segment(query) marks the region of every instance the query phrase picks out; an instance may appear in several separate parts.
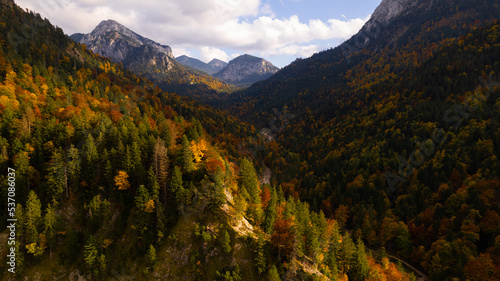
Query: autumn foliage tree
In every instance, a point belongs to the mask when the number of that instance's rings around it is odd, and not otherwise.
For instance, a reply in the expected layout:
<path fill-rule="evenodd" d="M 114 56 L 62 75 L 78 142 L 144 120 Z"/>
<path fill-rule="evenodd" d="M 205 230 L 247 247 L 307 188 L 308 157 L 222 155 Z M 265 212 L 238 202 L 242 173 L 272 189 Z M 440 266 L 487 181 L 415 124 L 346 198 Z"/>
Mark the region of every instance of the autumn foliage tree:
<path fill-rule="evenodd" d="M 118 190 L 127 190 L 130 186 L 130 184 L 128 180 L 128 174 L 124 171 L 118 171 L 118 174 L 114 177 L 116 188 L 117 186 Z"/>

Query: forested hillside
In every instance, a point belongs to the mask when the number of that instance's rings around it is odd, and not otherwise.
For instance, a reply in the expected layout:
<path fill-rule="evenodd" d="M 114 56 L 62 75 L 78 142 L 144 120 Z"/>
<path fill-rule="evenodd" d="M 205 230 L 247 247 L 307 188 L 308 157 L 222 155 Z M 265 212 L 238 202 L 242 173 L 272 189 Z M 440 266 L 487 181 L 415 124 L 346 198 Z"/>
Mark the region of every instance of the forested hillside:
<path fill-rule="evenodd" d="M 246 120 L 258 120 L 253 124 L 258 128 L 270 127 L 274 138 L 268 138 L 269 153 L 263 156 L 265 164 L 274 171 L 271 182 L 280 183 L 284 193 L 309 202 L 313 210 L 324 212 L 326 217 L 335 218 L 341 226 L 351 230 L 354 239 L 361 238 L 371 249 L 384 249 L 427 272 L 431 280 L 496 280 L 500 274 L 500 248 L 499 139 L 500 71 L 499 4 L 495 1 L 434 1 L 431 9 L 428 1 L 420 1 L 415 10 L 396 19 L 388 25 L 375 22 L 375 29 L 365 29 L 340 47 L 317 54 L 308 59 L 298 60 L 268 79 L 230 97 L 231 111 Z"/>
<path fill-rule="evenodd" d="M 335 104 L 341 108 L 355 108 L 323 124 L 310 119 L 311 128 L 318 128 L 309 142 L 304 143 L 301 134 L 307 135 L 298 123 L 292 123 L 275 141 L 297 149 L 305 145 L 304 153 L 289 152 L 283 157 L 279 156 L 282 149 L 277 148 L 265 158 L 269 167 L 276 167 L 276 180 L 282 183 L 285 191 L 312 202 L 314 207 L 323 210 L 328 217 L 335 217 L 374 248 L 384 247 L 428 271 L 434 281 L 451 276 L 468 276 L 474 268 L 481 268 L 490 279 L 495 275 L 493 268 L 498 271 L 499 207 L 498 149 L 499 129 L 499 106 L 498 73 L 500 46 L 497 35 L 499 26 L 494 24 L 457 40 L 446 47 L 438 55 L 410 73 L 392 80 L 389 90 L 380 89 L 371 94 L 341 99 Z M 454 84 L 449 76 L 460 78 Z M 433 81 L 442 81 L 441 85 Z"/>
<path fill-rule="evenodd" d="M 162 91 L 147 79 L 134 75 L 106 59 L 90 52 L 64 35 L 63 31 L 35 13 L 22 10 L 9 0 L 2 0 L 0 8 L 0 170 L 1 194 L 0 245 L 2 280 L 282 280 L 413 280 L 414 276 L 390 261 L 383 250 L 371 254 L 361 240 L 343 229 L 345 223 L 329 218 L 321 211 L 311 211 L 308 204 L 293 196 L 286 196 L 280 187 L 259 182 L 260 163 L 255 167 L 244 144 L 258 137 L 253 127 L 222 111 L 206 107 L 191 99 Z M 14 245 L 7 243 L 12 230 L 6 229 L 7 219 L 17 218 Z M 7 254 L 15 256 L 15 268 L 8 264 Z"/>

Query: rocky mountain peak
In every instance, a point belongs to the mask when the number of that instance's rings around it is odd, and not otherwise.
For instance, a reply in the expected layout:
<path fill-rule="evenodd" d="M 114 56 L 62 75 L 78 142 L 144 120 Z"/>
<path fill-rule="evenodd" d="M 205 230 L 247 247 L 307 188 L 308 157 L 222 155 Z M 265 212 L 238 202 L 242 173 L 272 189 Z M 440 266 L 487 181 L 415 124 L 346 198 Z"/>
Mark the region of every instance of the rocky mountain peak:
<path fill-rule="evenodd" d="M 366 26 L 370 30 L 376 23 L 376 22 L 380 23 L 387 24 L 397 17 L 409 11 L 413 8 L 418 5 L 421 0 L 382 0 L 381 4 L 378 6 L 372 15 Z"/>
<path fill-rule="evenodd" d="M 101 33 L 103 33 L 110 30 L 115 30 L 124 32 L 129 29 L 127 29 L 127 28 L 116 21 L 111 19 L 107 19 L 109 20 L 104 20 L 99 23 L 94 30 L 94 33 L 99 33 L 99 31 L 105 31 Z"/>
<path fill-rule="evenodd" d="M 238 57 L 230 61 L 226 67 L 214 75 L 216 77 L 222 80 L 235 84 L 251 84 L 255 82 L 269 78 L 280 69 L 269 62 L 261 58 L 246 54 Z"/>
<path fill-rule="evenodd" d="M 171 69 L 174 59 L 171 48 L 167 46 L 159 44 L 134 32 L 121 24 L 113 20 L 104 20 L 98 24 L 92 32 L 88 34 L 75 34 L 70 36 L 75 40 L 86 45 L 91 50 L 103 56 L 108 57 L 115 62 L 122 63 L 132 71 L 142 69 L 147 66 L 158 68 L 162 71 L 167 71 Z"/>
<path fill-rule="evenodd" d="M 99 23 L 94 29 L 91 33 L 94 36 L 104 36 L 110 33 L 112 33 L 130 36 L 132 38 L 138 41 L 140 41 L 140 39 L 138 35 L 133 32 L 129 29 L 117 22 L 113 20 L 104 20 Z"/>

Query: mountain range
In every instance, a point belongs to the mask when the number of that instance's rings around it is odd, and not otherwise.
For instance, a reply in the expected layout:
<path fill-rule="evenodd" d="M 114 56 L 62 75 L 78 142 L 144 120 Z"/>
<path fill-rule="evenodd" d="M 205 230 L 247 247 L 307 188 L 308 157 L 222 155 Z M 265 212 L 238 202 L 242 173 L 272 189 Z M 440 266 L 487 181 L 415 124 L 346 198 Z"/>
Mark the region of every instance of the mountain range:
<path fill-rule="evenodd" d="M 183 55 L 176 58 L 176 60 L 182 64 L 198 70 L 203 71 L 211 75 L 221 70 L 228 65 L 227 64 L 227 63 L 218 59 L 214 59 L 209 62 L 210 63 L 205 63 L 198 59 L 189 57 L 185 55 Z"/>
<path fill-rule="evenodd" d="M 72 39 L 83 44 L 92 51 L 117 63 L 122 63 L 124 67 L 138 75 L 146 77 L 157 83 L 164 91 L 170 91 L 185 95 L 196 97 L 202 97 L 207 101 L 217 96 L 219 92 L 229 92 L 233 91 L 235 87 L 193 68 L 187 67 L 176 60 L 169 46 L 159 44 L 132 31 L 114 20 L 104 20 L 98 24 L 94 30 L 88 34 L 84 34 L 78 33 L 71 36 Z"/>
<path fill-rule="evenodd" d="M 244 55 L 232 60 L 229 64 L 217 59 L 205 63 L 197 59 L 184 56 L 175 58 L 169 46 L 159 44 L 132 31 L 114 20 L 105 20 L 98 24 L 94 30 L 88 34 L 77 33 L 70 36 L 73 40 L 86 45 L 92 51 L 110 59 L 114 62 L 121 63 L 128 69 L 139 75 L 145 76 L 159 83 L 166 90 L 174 90 L 174 88 L 165 86 L 175 84 L 191 84 L 200 82 L 205 85 L 217 85 L 212 89 L 228 91 L 229 87 L 218 87 L 219 83 L 203 73 L 207 73 L 221 80 L 235 85 L 246 86 L 269 77 L 279 69 L 263 59 L 248 55 Z M 193 70 L 203 71 L 202 73 Z"/>
<path fill-rule="evenodd" d="M 264 59 L 246 54 L 237 57 L 228 63 L 222 61 L 217 59 L 214 59 L 208 63 L 205 63 L 197 59 L 188 57 L 184 55 L 177 58 L 177 61 L 185 65 L 201 71 L 204 71 L 219 79 L 235 85 L 246 87 L 251 85 L 256 82 L 264 80 L 268 78 L 278 71 L 279 69 Z"/>

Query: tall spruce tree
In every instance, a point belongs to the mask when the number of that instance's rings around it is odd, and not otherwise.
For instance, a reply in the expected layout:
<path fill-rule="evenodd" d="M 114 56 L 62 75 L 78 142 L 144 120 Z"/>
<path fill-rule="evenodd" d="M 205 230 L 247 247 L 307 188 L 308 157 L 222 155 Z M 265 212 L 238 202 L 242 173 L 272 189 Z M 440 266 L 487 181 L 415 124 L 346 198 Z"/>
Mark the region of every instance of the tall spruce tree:
<path fill-rule="evenodd" d="M 171 179 L 170 184 L 170 190 L 176 203 L 176 205 L 178 205 L 181 194 L 183 191 L 183 185 L 182 174 L 180 168 L 176 165 L 173 170 Z"/>
<path fill-rule="evenodd" d="M 78 177 L 80 172 L 81 166 L 81 162 L 78 149 L 72 144 L 68 150 L 67 155 L 67 170 L 70 184 L 68 185 L 73 186 L 73 187 L 77 185 Z M 68 197 L 69 195 L 68 190 L 68 186 L 66 186 L 66 196 Z"/>
<path fill-rule="evenodd" d="M 162 139 L 158 137 L 154 146 L 153 153 L 153 165 L 157 180 L 163 192 L 163 201 L 164 205 L 166 204 L 167 194 L 167 188 L 168 166 L 168 160 L 167 149 L 165 143 Z"/>
<path fill-rule="evenodd" d="M 354 277 L 353 279 L 356 280 L 362 281 L 366 279 L 368 277 L 370 269 L 363 242 L 359 239 L 358 238 L 356 245 L 356 251 L 354 257 L 353 265 L 351 273 Z"/>
<path fill-rule="evenodd" d="M 272 187 L 271 188 L 271 197 L 265 210 L 265 215 L 264 224 L 263 226 L 264 230 L 267 234 L 271 234 L 273 232 L 274 226 L 274 222 L 276 218 L 277 214 L 277 201 L 278 199 L 276 190 L 274 186 Z"/>
<path fill-rule="evenodd" d="M 94 139 L 90 133 L 89 133 L 86 138 L 84 145 L 82 146 L 83 164 L 84 169 L 83 170 L 83 175 L 85 179 L 90 179 L 94 178 L 96 173 L 99 157 L 97 147 Z M 117 153 L 123 153 L 123 149 Z"/>
<path fill-rule="evenodd" d="M 41 216 L 41 204 L 40 200 L 35 192 L 36 191 L 31 190 L 28 195 L 28 197 L 24 214 L 25 229 L 27 234 L 27 241 L 26 239 L 27 244 L 34 243 L 38 241 L 38 233 L 37 226 L 39 225 Z"/>
<path fill-rule="evenodd" d="M 52 249 L 55 244 L 55 226 L 57 217 L 56 216 L 55 212 L 55 208 L 53 204 L 48 204 L 44 218 L 43 222 L 44 226 L 44 232 L 46 236 L 49 248 L 50 255 L 52 258 Z"/>
<path fill-rule="evenodd" d="M 55 200 L 59 199 L 60 195 L 64 192 L 65 186 L 67 189 L 68 181 L 67 172 L 67 168 L 66 164 L 64 160 L 64 156 L 63 152 L 59 149 L 55 149 L 49 163 L 47 178 L 47 182 L 51 199 Z"/>
<path fill-rule="evenodd" d="M 275 265 L 274 264 L 270 270 L 269 269 L 268 280 L 271 281 L 281 281 L 281 279 L 279 275 L 278 271 Z"/>
<path fill-rule="evenodd" d="M 186 135 L 183 135 L 182 140 L 182 156 L 181 154 L 182 159 L 182 163 L 184 171 L 188 172 L 194 171 L 195 167 L 193 154 L 190 145 L 190 143 Z"/>
<path fill-rule="evenodd" d="M 259 222 L 261 220 L 263 212 L 262 211 L 259 183 L 255 169 L 252 163 L 247 159 L 245 158 L 240 161 L 240 174 L 239 183 L 241 188 L 245 188 L 249 195 L 250 202 L 251 206 L 248 210 L 250 219 L 251 217 L 255 222 Z"/>

